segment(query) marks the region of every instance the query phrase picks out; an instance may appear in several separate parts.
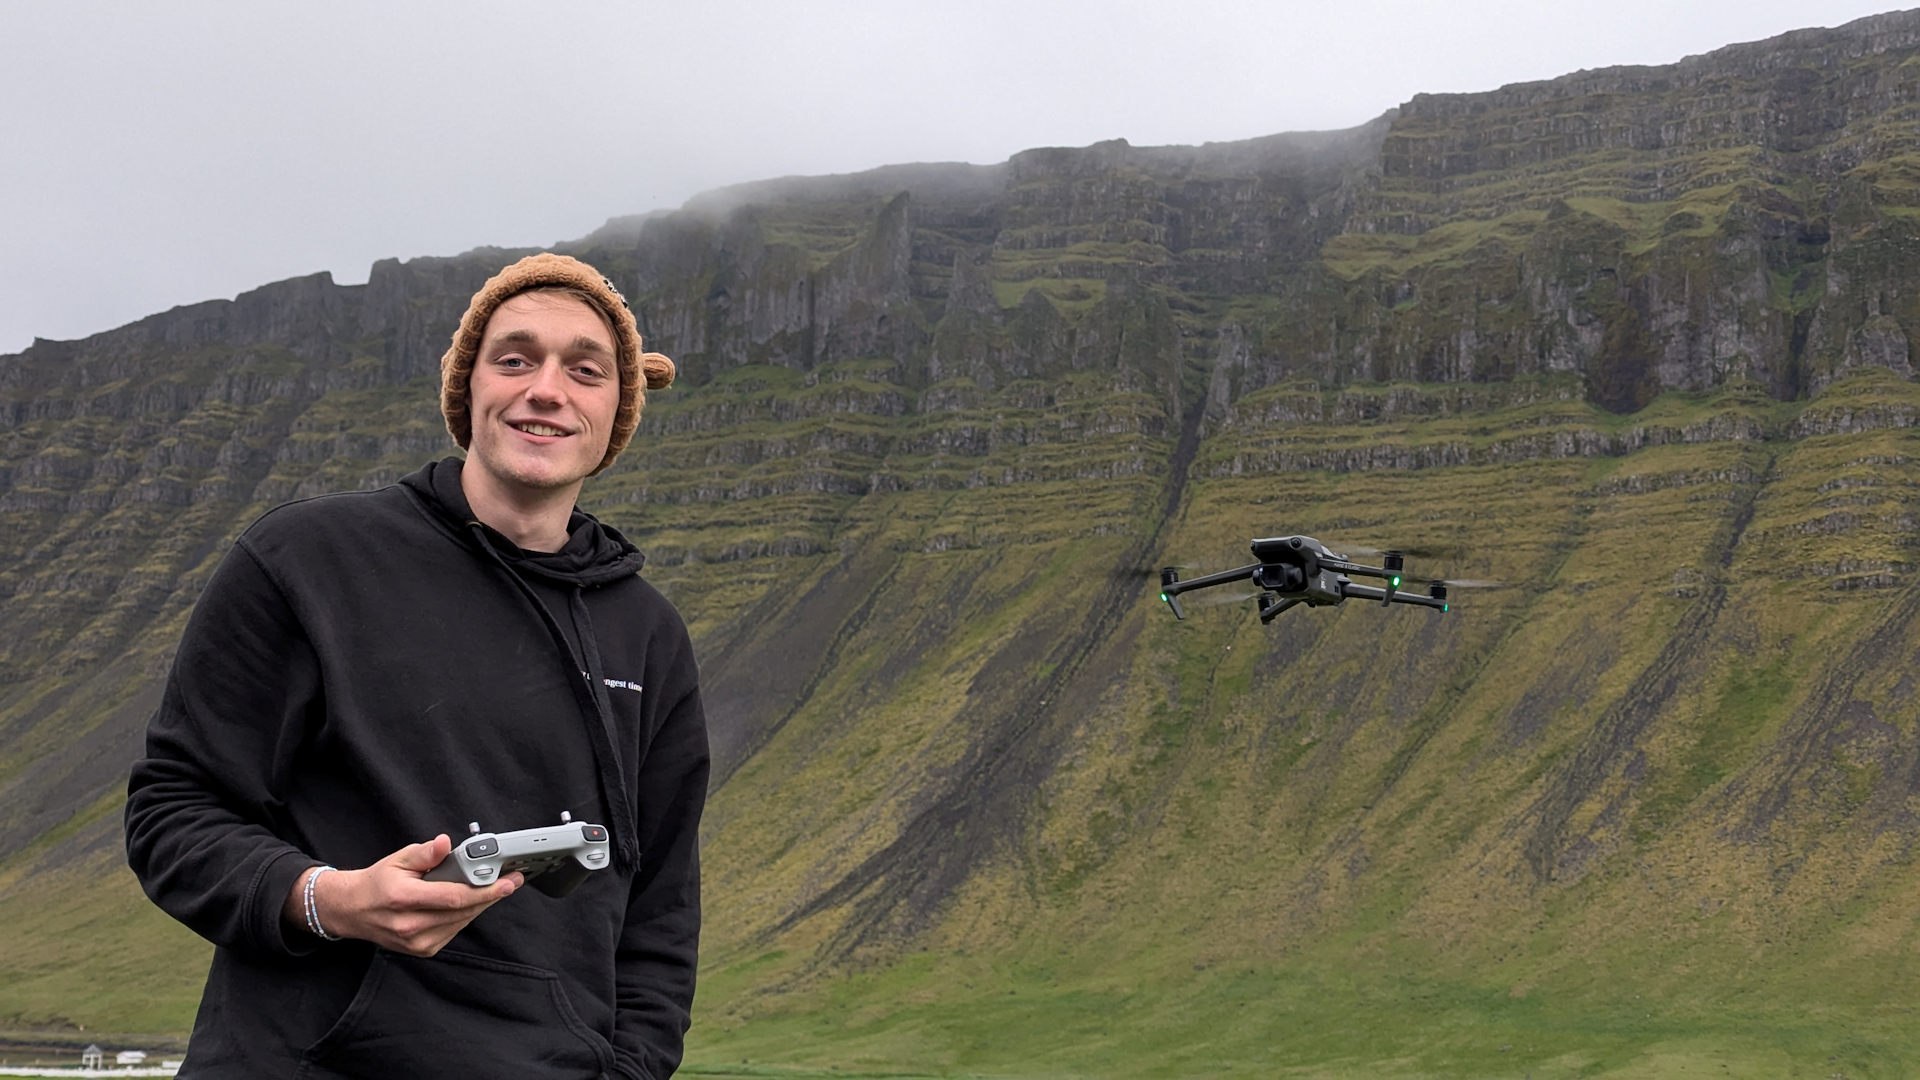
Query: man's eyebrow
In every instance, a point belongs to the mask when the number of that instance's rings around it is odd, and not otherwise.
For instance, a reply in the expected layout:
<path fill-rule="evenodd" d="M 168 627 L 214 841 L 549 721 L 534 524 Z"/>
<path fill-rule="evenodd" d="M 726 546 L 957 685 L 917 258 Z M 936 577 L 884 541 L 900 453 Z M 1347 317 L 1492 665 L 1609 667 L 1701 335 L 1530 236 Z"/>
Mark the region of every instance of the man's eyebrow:
<path fill-rule="evenodd" d="M 539 344 L 539 339 L 532 331 L 524 329 L 514 329 L 491 338 L 487 343 L 490 347 L 506 344 Z M 586 352 L 609 356 L 613 355 L 611 350 L 603 343 L 587 335 L 580 335 L 573 340 L 570 346 L 572 352 Z"/>

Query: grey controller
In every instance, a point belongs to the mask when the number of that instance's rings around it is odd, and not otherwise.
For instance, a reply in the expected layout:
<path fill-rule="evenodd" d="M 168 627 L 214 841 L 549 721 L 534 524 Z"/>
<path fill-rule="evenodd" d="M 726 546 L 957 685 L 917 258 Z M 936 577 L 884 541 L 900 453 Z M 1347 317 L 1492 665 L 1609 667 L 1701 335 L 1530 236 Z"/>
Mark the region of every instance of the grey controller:
<path fill-rule="evenodd" d="M 498 834 L 481 832 L 477 822 L 469 824 L 470 836 L 456 843 L 447 858 L 423 876 L 427 880 L 465 883 L 484 887 L 515 871 L 523 873 L 526 883 L 555 898 L 565 897 L 593 871 L 605 868 L 610 863 L 608 831 L 602 825 L 573 822 L 569 813 L 561 813 L 561 824 Z"/>

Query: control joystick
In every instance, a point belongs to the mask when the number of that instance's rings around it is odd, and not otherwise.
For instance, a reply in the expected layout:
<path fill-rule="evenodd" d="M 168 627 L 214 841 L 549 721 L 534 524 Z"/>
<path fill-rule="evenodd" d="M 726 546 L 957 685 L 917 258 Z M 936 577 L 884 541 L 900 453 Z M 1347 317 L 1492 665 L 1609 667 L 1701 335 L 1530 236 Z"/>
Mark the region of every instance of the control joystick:
<path fill-rule="evenodd" d="M 483 832 L 478 822 L 469 822 L 469 836 L 455 844 L 448 857 L 424 876 L 426 880 L 467 883 L 476 887 L 490 885 L 512 871 L 522 873 L 526 882 L 554 899 L 566 896 L 593 872 L 610 865 L 609 831 L 602 825 L 574 822 L 568 812 L 561 813 L 561 824 L 498 834 Z"/>

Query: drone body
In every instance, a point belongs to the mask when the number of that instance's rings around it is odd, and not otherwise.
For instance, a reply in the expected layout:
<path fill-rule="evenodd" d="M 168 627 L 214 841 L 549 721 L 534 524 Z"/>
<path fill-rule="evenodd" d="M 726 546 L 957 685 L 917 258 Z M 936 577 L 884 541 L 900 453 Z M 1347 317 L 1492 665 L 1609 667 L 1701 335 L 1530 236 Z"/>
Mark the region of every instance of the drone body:
<path fill-rule="evenodd" d="M 1396 551 L 1385 552 L 1382 567 L 1370 567 L 1347 560 L 1310 536 L 1291 536 L 1252 540 L 1250 549 L 1259 563 L 1182 582 L 1173 566 L 1161 570 L 1161 597 L 1180 620 L 1185 617 L 1177 597 L 1184 592 L 1250 579 L 1264 591 L 1259 598 L 1259 614 L 1263 624 L 1295 605 L 1330 606 L 1355 598 L 1432 607 L 1445 613 L 1448 609 L 1446 584 L 1438 581 L 1429 583 L 1426 595 L 1398 592 L 1403 579 L 1404 556 Z M 1368 576 L 1386 581 L 1384 588 L 1354 584 L 1348 575 Z"/>

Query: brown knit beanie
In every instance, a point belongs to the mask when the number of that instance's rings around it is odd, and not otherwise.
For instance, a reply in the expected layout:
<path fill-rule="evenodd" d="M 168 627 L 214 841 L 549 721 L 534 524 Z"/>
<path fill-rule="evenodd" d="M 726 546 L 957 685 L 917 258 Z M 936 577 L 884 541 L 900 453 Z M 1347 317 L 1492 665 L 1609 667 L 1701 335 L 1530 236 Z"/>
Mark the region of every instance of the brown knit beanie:
<path fill-rule="evenodd" d="M 441 362 L 441 409 L 451 436 L 464 451 L 472 440 L 468 385 L 487 323 L 501 304 L 518 294 L 545 287 L 576 288 L 589 297 L 614 330 L 620 397 L 605 456 L 593 472 L 597 474 L 610 466 L 635 433 L 645 400 L 644 390 L 669 387 L 677 369 L 664 354 L 644 352 L 634 316 L 613 284 L 592 267 L 568 256 L 542 253 L 525 257 L 489 279 L 473 297 Z"/>

